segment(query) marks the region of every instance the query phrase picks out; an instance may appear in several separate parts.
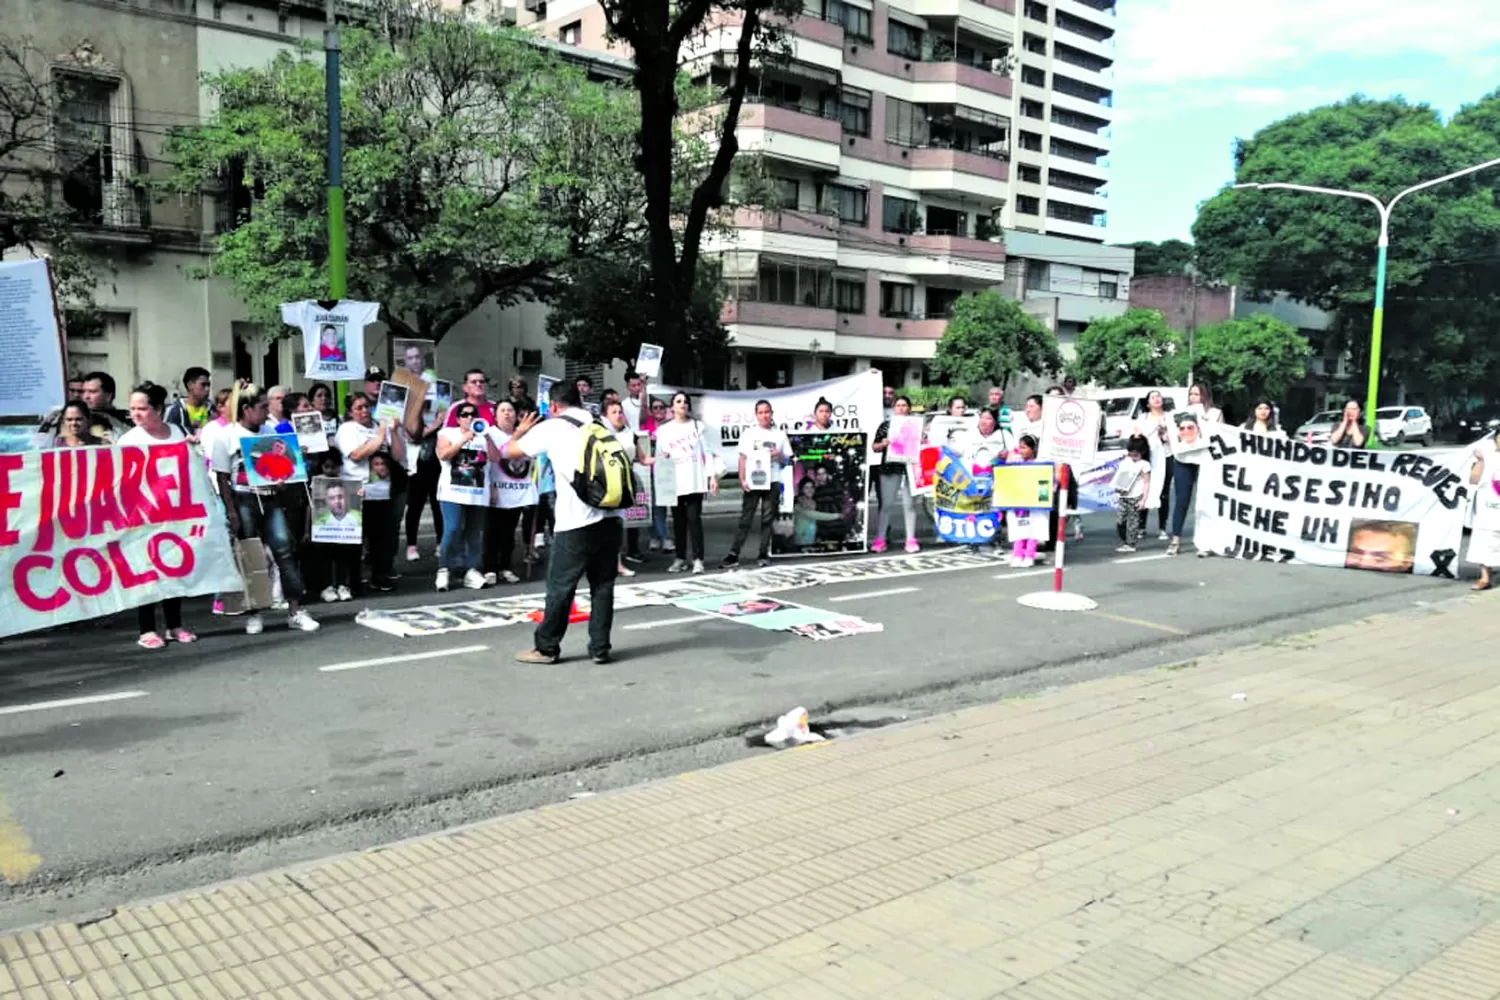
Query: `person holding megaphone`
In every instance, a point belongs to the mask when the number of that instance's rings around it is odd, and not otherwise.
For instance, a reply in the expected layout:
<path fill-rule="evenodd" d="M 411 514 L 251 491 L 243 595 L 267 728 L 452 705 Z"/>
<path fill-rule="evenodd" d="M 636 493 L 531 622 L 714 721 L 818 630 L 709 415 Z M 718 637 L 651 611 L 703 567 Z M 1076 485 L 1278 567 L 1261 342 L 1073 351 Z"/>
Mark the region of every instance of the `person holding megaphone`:
<path fill-rule="evenodd" d="M 463 585 L 469 589 L 481 589 L 486 585 L 481 566 L 484 553 L 484 533 L 489 504 L 486 468 L 489 457 L 485 433 L 489 426 L 474 403 L 467 399 L 453 406 L 455 425 L 439 431 L 436 443 L 436 451 L 440 466 L 438 496 L 444 521 L 435 586 L 438 591 L 448 591 L 452 571 L 463 572 Z"/>

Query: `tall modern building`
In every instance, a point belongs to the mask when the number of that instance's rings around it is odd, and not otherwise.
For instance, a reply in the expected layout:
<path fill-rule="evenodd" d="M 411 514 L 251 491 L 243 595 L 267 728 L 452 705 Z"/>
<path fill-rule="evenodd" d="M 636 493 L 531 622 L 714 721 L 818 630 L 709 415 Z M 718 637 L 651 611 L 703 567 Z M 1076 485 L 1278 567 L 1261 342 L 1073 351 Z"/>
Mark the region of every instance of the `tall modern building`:
<path fill-rule="evenodd" d="M 729 296 L 723 315 L 737 348 L 732 375 L 747 387 L 807 381 L 877 365 L 899 382 L 919 381 L 956 299 L 965 293 L 998 286 L 1050 324 L 1067 350 L 1073 334 L 1095 315 L 1114 315 L 1126 308 L 1134 254 L 1104 245 L 1111 114 L 1115 0 L 807 0 L 805 12 L 792 23 L 787 51 L 754 67 L 738 128 L 741 148 L 761 152 L 776 193 L 774 208 L 738 213 L 733 234 L 708 248 L 721 256 Z M 609 48 L 597 0 L 520 0 L 516 21 L 566 45 Z M 728 13 L 691 42 L 685 68 L 701 80 L 729 83 L 739 29 L 738 17 Z M 1016 256 L 1011 243 L 1025 244 L 1028 256 Z"/>

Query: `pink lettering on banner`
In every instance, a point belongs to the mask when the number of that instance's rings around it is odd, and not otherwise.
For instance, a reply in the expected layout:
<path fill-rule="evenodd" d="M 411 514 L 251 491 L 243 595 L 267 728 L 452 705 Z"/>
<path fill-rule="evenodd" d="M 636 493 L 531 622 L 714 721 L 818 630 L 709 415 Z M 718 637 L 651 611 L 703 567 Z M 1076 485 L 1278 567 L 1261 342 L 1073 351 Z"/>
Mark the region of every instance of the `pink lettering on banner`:
<path fill-rule="evenodd" d="M 22 503 L 22 493 L 12 487 L 12 476 L 24 467 L 24 456 L 16 454 L 0 454 L 0 547 L 15 545 L 19 540 L 19 531 L 11 526 L 10 512 L 20 509 Z"/>

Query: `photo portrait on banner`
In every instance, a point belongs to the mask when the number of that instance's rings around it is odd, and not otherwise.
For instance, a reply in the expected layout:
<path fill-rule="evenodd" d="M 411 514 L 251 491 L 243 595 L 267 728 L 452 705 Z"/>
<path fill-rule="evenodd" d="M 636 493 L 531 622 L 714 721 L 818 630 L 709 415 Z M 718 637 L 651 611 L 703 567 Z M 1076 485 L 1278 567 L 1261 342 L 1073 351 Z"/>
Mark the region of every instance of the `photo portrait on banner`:
<path fill-rule="evenodd" d="M 396 382 L 386 381 L 381 383 L 373 415 L 374 421 L 379 424 L 391 419 L 399 426 L 403 424 L 408 400 L 409 388 L 405 385 Z"/>
<path fill-rule="evenodd" d="M 791 485 L 783 490 L 781 510 L 773 527 L 772 556 L 855 553 L 866 551 L 868 436 L 860 432 L 800 433 L 788 433 L 792 458 L 783 474 Z"/>
<path fill-rule="evenodd" d="M 1375 451 L 1334 448 L 1207 422 L 1200 427 L 1207 442 L 1201 456 L 1193 543 L 1201 550 L 1225 557 L 1456 578 L 1465 516 L 1472 501 L 1468 456 L 1460 451 Z"/>
<path fill-rule="evenodd" d="M 321 414 L 314 412 L 291 414 L 291 421 L 300 448 L 304 455 L 328 452 L 329 446 L 325 421 Z"/>
<path fill-rule="evenodd" d="M 250 487 L 260 489 L 272 488 L 294 483 L 306 482 L 308 477 L 298 435 L 293 434 L 245 436 L 239 439 L 245 479 Z"/>
<path fill-rule="evenodd" d="M 428 424 L 445 419 L 448 409 L 452 405 L 453 395 L 453 383 L 447 380 L 437 379 L 429 382 L 424 403 L 422 418 L 424 422 Z"/>
<path fill-rule="evenodd" d="M 486 438 L 481 434 L 461 447 L 444 463 L 437 494 L 439 501 L 474 506 L 491 506 L 491 499 Z"/>
<path fill-rule="evenodd" d="M 429 383 L 436 381 L 436 346 L 433 341 L 407 338 L 393 338 L 391 342 L 392 348 L 391 368 L 404 370 L 415 377 Z"/>
<path fill-rule="evenodd" d="M 361 488 L 363 484 L 358 481 L 319 476 L 311 480 L 312 518 L 310 536 L 312 542 L 338 544 L 362 544 L 362 503 Z"/>
<path fill-rule="evenodd" d="M 379 317 L 379 304 L 341 300 L 329 309 L 317 301 L 306 300 L 282 305 L 282 322 L 301 330 L 304 347 L 304 377 L 314 380 L 350 381 L 359 379 L 365 370 L 365 328 Z"/>

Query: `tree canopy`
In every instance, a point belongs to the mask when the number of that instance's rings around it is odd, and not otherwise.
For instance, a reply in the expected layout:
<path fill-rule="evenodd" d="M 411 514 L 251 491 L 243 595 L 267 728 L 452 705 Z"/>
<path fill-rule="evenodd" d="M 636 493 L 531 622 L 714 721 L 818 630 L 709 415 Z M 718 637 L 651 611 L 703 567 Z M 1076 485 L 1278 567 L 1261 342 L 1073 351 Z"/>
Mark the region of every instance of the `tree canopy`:
<path fill-rule="evenodd" d="M 1391 220 L 1383 372 L 1393 392 L 1396 378 L 1433 400 L 1483 386 L 1495 390 L 1500 360 L 1490 332 L 1500 317 L 1500 283 L 1500 169 L 1410 194 L 1395 207 Z M 1266 291 L 1284 291 L 1301 300 L 1338 313 L 1338 331 L 1360 365 L 1367 363 L 1379 219 L 1375 206 L 1361 200 L 1300 192 L 1225 189 L 1203 205 L 1193 229 L 1201 269 L 1208 275 Z M 1500 94 L 1499 90 L 1444 122 L 1434 108 L 1397 99 L 1375 101 L 1360 96 L 1291 116 L 1261 130 L 1236 148 L 1236 183 L 1290 182 L 1369 193 L 1385 201 L 1411 186 L 1500 156 Z"/>
<path fill-rule="evenodd" d="M 343 33 L 342 80 L 349 296 L 382 303 L 396 333 L 437 340 L 488 298 L 504 304 L 553 294 L 563 264 L 637 251 L 644 192 L 630 164 L 637 119 L 635 96 L 622 87 L 597 83 L 520 32 L 482 28 L 435 12 L 419 0 L 391 0 L 377 22 L 350 27 Z M 280 55 L 264 68 L 226 70 L 205 79 L 217 109 L 204 125 L 178 131 L 168 145 L 177 165 L 170 184 L 180 190 L 218 189 L 243 207 L 219 241 L 212 270 L 232 280 L 254 314 L 276 330 L 280 302 L 327 296 L 326 168 L 327 156 L 323 56 L 305 49 Z"/>
<path fill-rule="evenodd" d="M 1296 328 L 1269 315 L 1257 314 L 1245 319 L 1235 319 L 1201 328 L 1194 338 L 1193 370 L 1195 378 L 1206 381 L 1212 388 L 1215 399 L 1228 411 L 1244 416 L 1256 398 L 1263 396 L 1275 403 L 1283 400 L 1288 389 L 1305 374 L 1305 361 L 1310 352 L 1309 342 Z"/>
<path fill-rule="evenodd" d="M 1023 372 L 1039 375 L 1056 373 L 1064 364 L 1054 337 L 1040 321 L 1023 311 L 1018 303 L 991 289 L 978 294 L 963 296 L 954 303 L 950 319 L 929 366 L 935 373 L 953 383 L 970 386 L 991 385 L 1005 388 L 1012 377 Z"/>
<path fill-rule="evenodd" d="M 1194 248 L 1192 243 L 1175 239 L 1169 239 L 1159 243 L 1148 241 L 1140 241 L 1120 245 L 1136 250 L 1134 276 L 1141 277 L 1160 275 L 1178 275 L 1191 273 L 1194 263 Z"/>
<path fill-rule="evenodd" d="M 1092 382 L 1110 388 L 1126 388 L 1136 386 L 1167 386 L 1179 384 L 1187 373 L 1186 351 L 1179 334 L 1170 328 L 1162 314 L 1155 310 L 1135 308 L 1118 317 L 1096 319 L 1079 335 L 1076 346 L 1076 357 L 1069 370 L 1079 381 Z"/>

